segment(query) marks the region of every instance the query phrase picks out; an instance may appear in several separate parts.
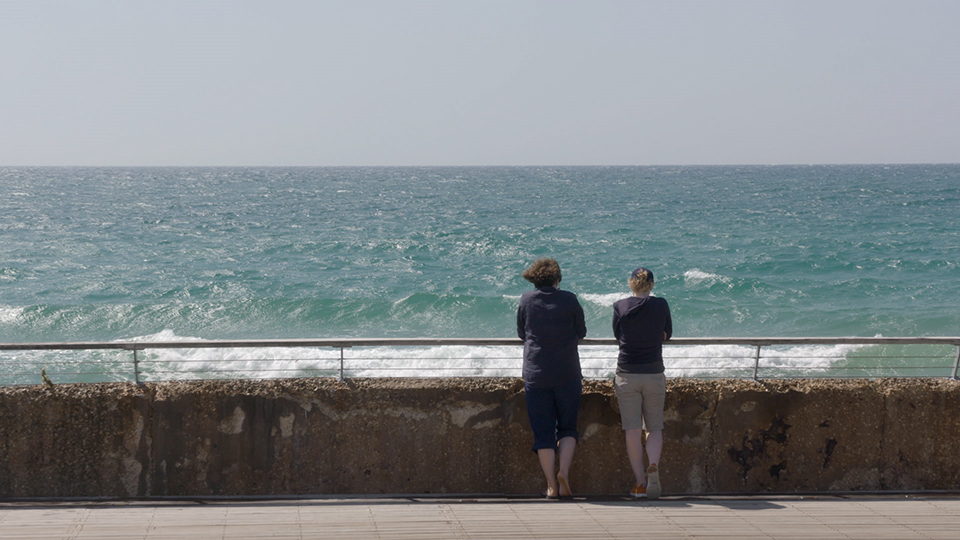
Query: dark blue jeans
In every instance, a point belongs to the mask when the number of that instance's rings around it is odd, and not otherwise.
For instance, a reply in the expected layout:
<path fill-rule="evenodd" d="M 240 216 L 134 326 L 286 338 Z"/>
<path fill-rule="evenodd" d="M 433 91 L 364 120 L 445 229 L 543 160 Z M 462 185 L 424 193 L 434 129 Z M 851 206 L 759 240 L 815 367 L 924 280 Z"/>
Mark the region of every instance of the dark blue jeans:
<path fill-rule="evenodd" d="M 578 413 L 582 390 L 582 379 L 577 379 L 572 382 L 561 386 L 546 388 L 531 388 L 525 384 L 525 393 L 527 405 L 528 416 L 534 435 L 533 452 L 548 448 L 556 449 L 558 440 L 567 437 L 573 437 L 578 440 L 579 436 L 577 429 Z"/>

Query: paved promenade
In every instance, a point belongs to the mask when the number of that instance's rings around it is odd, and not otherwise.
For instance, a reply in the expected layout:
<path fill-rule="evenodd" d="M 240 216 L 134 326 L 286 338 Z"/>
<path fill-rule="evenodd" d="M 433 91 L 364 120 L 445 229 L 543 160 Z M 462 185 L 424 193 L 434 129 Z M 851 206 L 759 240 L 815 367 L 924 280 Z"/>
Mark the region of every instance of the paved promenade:
<path fill-rule="evenodd" d="M 617 497 L 585 497 L 557 502 L 531 498 L 467 497 L 428 498 L 408 497 L 386 498 L 291 498 L 275 500 L 129 501 L 123 502 L 69 501 L 0 501 L 0 539 L 243 539 L 262 538 L 285 539 L 505 539 L 522 538 L 569 539 L 707 538 L 921 538 L 960 539 L 960 495 L 918 494 L 904 495 L 721 497 L 669 497 L 656 501 L 639 502 Z"/>

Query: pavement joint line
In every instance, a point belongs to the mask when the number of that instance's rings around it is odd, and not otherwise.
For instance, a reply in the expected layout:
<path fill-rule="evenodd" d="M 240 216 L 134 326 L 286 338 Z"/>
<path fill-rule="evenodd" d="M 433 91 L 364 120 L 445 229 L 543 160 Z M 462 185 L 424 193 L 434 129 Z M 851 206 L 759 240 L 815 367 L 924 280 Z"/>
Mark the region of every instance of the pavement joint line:
<path fill-rule="evenodd" d="M 242 503 L 249 504 L 270 503 L 337 502 L 409 504 L 413 503 L 436 504 L 443 502 L 450 504 L 507 502 L 512 503 L 535 503 L 544 501 L 543 496 L 535 495 L 491 493 L 493 494 L 316 494 L 290 495 L 224 496 L 159 496 L 120 498 L 109 497 L 78 497 L 0 498 L 0 508 L 11 505 L 34 504 L 51 504 L 88 506 L 129 505 L 145 504 L 153 506 L 174 505 L 209 505 Z M 925 491 L 853 491 L 831 492 L 684 493 L 663 495 L 657 501 L 749 501 L 865 499 L 890 500 L 899 497 L 910 499 L 926 499 L 930 500 L 960 498 L 960 490 L 929 490 Z M 592 494 L 575 496 L 574 501 L 607 502 L 636 500 L 621 494 Z M 636 502 L 655 502 L 640 500 Z"/>

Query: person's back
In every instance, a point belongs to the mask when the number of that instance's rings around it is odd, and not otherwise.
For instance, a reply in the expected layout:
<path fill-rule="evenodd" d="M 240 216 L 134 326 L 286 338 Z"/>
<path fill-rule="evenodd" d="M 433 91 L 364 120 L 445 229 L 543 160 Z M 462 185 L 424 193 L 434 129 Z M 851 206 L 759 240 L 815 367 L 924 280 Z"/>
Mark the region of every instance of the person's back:
<path fill-rule="evenodd" d="M 577 428 L 578 413 L 582 389 L 582 379 L 577 344 L 586 334 L 583 310 L 574 294 L 557 289 L 562 277 L 558 263 L 553 258 L 540 258 L 522 273 L 523 278 L 534 284 L 536 290 L 526 292 L 521 296 L 516 319 L 518 337 L 524 341 L 523 375 L 528 417 L 534 437 L 533 451 L 537 454 L 548 487 L 542 494 L 549 498 L 570 497 L 569 472 L 579 435 Z"/>
<path fill-rule="evenodd" d="M 617 373 L 662 373 L 664 369 L 662 355 L 662 343 L 672 335 L 672 322 L 668 304 L 665 299 L 647 295 L 629 297 L 616 302 L 613 306 L 614 310 L 613 331 L 619 342 L 619 349 Z"/>
<path fill-rule="evenodd" d="M 518 336 L 524 340 L 524 354 L 523 379 L 533 387 L 546 387 L 555 386 L 580 378 L 581 374 L 578 351 L 578 342 L 586 333 L 583 311 L 575 295 L 552 286 L 544 286 L 524 293 L 521 298 L 517 316 Z"/>
<path fill-rule="evenodd" d="M 671 337 L 673 329 L 668 303 L 664 299 L 650 296 L 655 281 L 652 271 L 641 267 L 633 271 L 627 282 L 635 296 L 614 302 L 613 331 L 619 342 L 618 364 L 614 382 L 626 441 L 627 452 L 635 478 L 635 484 L 630 493 L 635 497 L 658 498 L 661 492 L 659 465 L 662 449 L 663 412 L 666 390 L 662 350 L 662 343 Z M 649 467 L 644 468 L 644 429 L 648 432 L 645 441 Z"/>

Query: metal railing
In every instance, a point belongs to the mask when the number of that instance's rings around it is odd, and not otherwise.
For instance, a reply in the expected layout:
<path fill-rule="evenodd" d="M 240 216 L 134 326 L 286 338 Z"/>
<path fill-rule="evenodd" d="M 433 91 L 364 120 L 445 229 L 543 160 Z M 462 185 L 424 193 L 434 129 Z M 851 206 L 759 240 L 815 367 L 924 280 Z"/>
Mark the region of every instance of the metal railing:
<path fill-rule="evenodd" d="M 0 386 L 62 382 L 98 382 L 123 380 L 137 383 L 166 380 L 213 379 L 263 379 L 318 376 L 337 377 L 470 376 L 519 376 L 522 357 L 522 343 L 519 339 L 389 338 L 381 339 L 307 339 L 74 342 L 52 343 L 0 343 Z M 668 376 L 706 378 L 786 378 L 811 377 L 849 378 L 854 377 L 949 377 L 957 380 L 960 363 L 960 337 L 812 337 L 804 338 L 676 338 L 664 343 Z M 581 361 L 587 378 L 611 378 L 616 366 L 617 344 L 615 339 L 589 338 L 581 341 Z M 81 358 L 47 360 L 49 351 L 88 351 Z M 478 350 L 508 348 L 508 356 L 476 355 Z M 221 352 L 213 354 L 202 353 L 212 348 Z"/>

